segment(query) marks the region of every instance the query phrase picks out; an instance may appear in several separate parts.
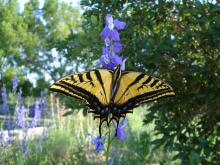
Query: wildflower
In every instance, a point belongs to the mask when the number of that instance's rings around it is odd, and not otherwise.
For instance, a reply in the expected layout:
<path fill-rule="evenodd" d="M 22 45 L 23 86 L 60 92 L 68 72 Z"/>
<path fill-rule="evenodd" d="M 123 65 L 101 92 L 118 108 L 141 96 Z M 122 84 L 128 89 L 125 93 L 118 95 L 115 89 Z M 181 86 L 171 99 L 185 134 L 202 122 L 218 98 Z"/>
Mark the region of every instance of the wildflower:
<path fill-rule="evenodd" d="M 42 111 L 45 110 L 46 106 L 46 95 L 45 91 L 41 91 L 41 96 L 40 103 L 40 107 Z"/>
<path fill-rule="evenodd" d="M 6 119 L 7 128 L 8 134 L 8 142 L 7 140 L 8 144 L 11 144 L 12 142 L 12 137 L 13 135 L 11 131 L 13 130 L 13 121 L 12 123 L 11 119 Z"/>
<path fill-rule="evenodd" d="M 13 86 L 12 91 L 15 92 L 17 88 L 18 84 L 18 78 L 19 77 L 15 76 L 12 81 Z"/>
<path fill-rule="evenodd" d="M 40 105 L 39 102 L 36 101 L 34 107 L 34 118 L 32 120 L 30 128 L 31 126 L 32 128 L 37 126 L 41 117 Z"/>
<path fill-rule="evenodd" d="M 126 24 L 125 22 L 122 22 L 117 19 L 115 19 L 114 22 L 114 26 L 119 30 L 123 30 L 125 28 Z"/>
<path fill-rule="evenodd" d="M 112 53 L 112 57 L 110 57 L 110 53 L 108 49 L 104 48 L 103 47 L 103 52 L 101 57 L 100 59 L 100 63 L 105 67 L 103 68 L 110 69 L 115 69 L 113 68 L 119 64 L 122 65 L 123 63 L 122 58 L 118 56 L 118 55 L 113 52 Z"/>
<path fill-rule="evenodd" d="M 105 38 L 109 37 L 110 38 L 114 41 L 119 41 L 120 39 L 119 34 L 117 30 L 121 30 L 124 29 L 125 25 L 126 25 L 125 23 L 120 21 L 116 19 L 115 21 L 112 16 L 113 15 L 107 14 L 105 19 L 106 23 L 106 25 L 102 31 L 101 34 L 102 37 Z"/>
<path fill-rule="evenodd" d="M 114 42 L 113 44 L 113 48 L 114 52 L 119 53 L 121 52 L 122 48 L 122 44 L 119 42 Z"/>
<path fill-rule="evenodd" d="M 128 122 L 128 120 L 126 119 L 122 119 L 124 120 L 120 121 L 118 126 L 116 130 L 117 134 L 117 138 L 122 141 L 126 140 L 126 137 L 124 129 Z"/>
<path fill-rule="evenodd" d="M 7 92 L 5 87 L 3 87 L 2 90 L 1 94 L 2 96 L 3 103 L 2 107 L 3 111 L 2 113 L 3 115 L 7 115 L 9 111 L 9 107 L 7 97 Z"/>
<path fill-rule="evenodd" d="M 24 132 L 24 134 L 21 134 L 20 132 L 19 137 L 20 135 L 19 140 L 19 145 L 20 151 L 24 156 L 26 159 L 28 156 L 28 144 L 29 142 L 28 129 L 25 129 Z"/>
<path fill-rule="evenodd" d="M 95 145 L 95 151 L 97 155 L 101 150 L 105 149 L 104 148 L 103 139 L 99 136 L 95 137 L 92 137 L 92 144 Z"/>
<path fill-rule="evenodd" d="M 113 165 L 113 159 L 111 159 L 108 161 L 108 165 Z"/>
<path fill-rule="evenodd" d="M 103 143 L 105 140 L 106 135 L 105 135 L 102 137 L 98 136 L 96 137 L 89 133 L 88 135 L 91 136 L 92 140 L 91 138 L 92 141 L 91 142 L 95 147 L 95 151 L 97 155 L 101 150 L 105 149 L 104 148 L 104 144 Z"/>
<path fill-rule="evenodd" d="M 17 98 L 19 107 L 22 107 L 23 105 L 23 101 L 21 88 L 17 95 Z"/>
<path fill-rule="evenodd" d="M 108 14 L 105 19 L 106 25 L 102 31 L 101 34 L 105 42 L 105 48 L 103 48 L 101 57 L 100 58 L 100 63 L 104 68 L 108 69 L 113 70 L 118 64 L 123 65 L 123 60 L 118 54 L 121 52 L 122 48 L 122 44 L 119 42 L 120 40 L 119 34 L 117 30 L 122 30 L 125 26 L 126 25 L 125 23 L 118 20 L 114 20 L 112 16 L 113 15 Z"/>
<path fill-rule="evenodd" d="M 15 108 L 15 121 L 17 128 L 24 128 L 25 122 L 25 108 L 23 104 L 21 107 L 17 106 Z"/>
<path fill-rule="evenodd" d="M 109 28 L 105 27 L 101 33 L 101 36 L 104 38 L 110 37 L 111 39 L 115 41 L 119 41 L 120 39 L 120 37 L 118 31 L 114 29 L 115 30 L 110 30 Z"/>

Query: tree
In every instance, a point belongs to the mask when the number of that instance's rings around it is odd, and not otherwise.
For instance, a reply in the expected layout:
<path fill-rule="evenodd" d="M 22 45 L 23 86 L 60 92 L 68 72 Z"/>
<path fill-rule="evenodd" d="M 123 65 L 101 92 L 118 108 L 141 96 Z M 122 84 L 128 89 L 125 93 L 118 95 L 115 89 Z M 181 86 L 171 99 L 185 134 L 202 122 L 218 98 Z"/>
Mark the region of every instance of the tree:
<path fill-rule="evenodd" d="M 220 105 L 219 101 L 220 81 L 220 52 L 220 33 L 219 29 L 220 19 L 220 7 L 218 2 L 214 3 L 197 1 L 165 1 L 134 1 L 130 0 L 124 1 L 111 1 L 107 0 L 103 1 L 96 0 L 90 1 L 86 0 L 82 0 L 81 4 L 84 10 L 84 24 L 83 29 L 89 42 L 84 45 L 74 41 L 78 36 L 69 40 L 73 43 L 72 47 L 81 44 L 77 50 L 89 50 L 89 56 L 83 56 L 81 61 L 91 59 L 98 59 L 101 53 L 100 46 L 100 39 L 94 39 L 94 35 L 101 31 L 105 15 L 110 13 L 121 20 L 126 21 L 127 25 L 126 29 L 122 33 L 122 43 L 124 43 L 124 56 L 128 57 L 127 70 L 143 71 L 160 78 L 163 79 L 174 87 L 176 94 L 175 98 L 161 100 L 150 105 L 149 113 L 146 116 L 145 123 L 156 122 L 155 132 L 162 135 L 161 138 L 154 141 L 155 145 L 164 145 L 166 149 L 172 150 L 178 152 L 173 159 L 180 159 L 183 164 L 218 164 L 220 155 L 220 127 L 219 123 L 220 119 Z"/>
<path fill-rule="evenodd" d="M 36 74 L 39 80 L 48 78 L 55 80 L 59 78 L 65 74 L 67 66 L 71 67 L 73 65 L 74 61 L 67 59 L 64 55 L 65 49 L 62 45 L 63 41 L 73 32 L 77 34 L 80 30 L 80 12 L 72 6 L 57 0 L 47 0 L 41 8 L 38 0 L 32 0 L 25 4 L 23 12 L 19 10 L 18 2 L 15 0 L 11 1 L 0 1 L 0 64 L 1 76 L 0 78 L 9 89 L 11 86 L 10 80 L 16 75 L 18 75 L 20 79 L 31 74 Z M 47 86 L 48 82 L 45 82 L 45 86 Z"/>

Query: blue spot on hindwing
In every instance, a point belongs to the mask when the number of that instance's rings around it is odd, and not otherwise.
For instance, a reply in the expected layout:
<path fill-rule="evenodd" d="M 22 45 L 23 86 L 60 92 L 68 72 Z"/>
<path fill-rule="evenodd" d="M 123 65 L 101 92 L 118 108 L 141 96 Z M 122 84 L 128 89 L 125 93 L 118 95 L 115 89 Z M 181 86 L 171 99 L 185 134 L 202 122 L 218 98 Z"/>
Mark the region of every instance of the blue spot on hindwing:
<path fill-rule="evenodd" d="M 99 113 L 101 110 L 101 109 L 98 105 L 97 110 Z"/>
<path fill-rule="evenodd" d="M 126 111 L 127 110 L 127 106 L 125 106 L 124 108 L 123 106 L 123 111 Z"/>

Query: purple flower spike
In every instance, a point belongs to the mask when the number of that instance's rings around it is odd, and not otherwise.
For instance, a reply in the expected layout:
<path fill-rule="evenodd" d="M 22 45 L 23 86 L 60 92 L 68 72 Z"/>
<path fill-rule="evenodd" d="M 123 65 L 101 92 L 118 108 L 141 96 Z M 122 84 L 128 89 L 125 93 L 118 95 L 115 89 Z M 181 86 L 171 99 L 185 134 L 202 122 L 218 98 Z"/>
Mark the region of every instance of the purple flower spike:
<path fill-rule="evenodd" d="M 25 124 L 25 108 L 23 104 L 20 108 L 20 106 L 16 106 L 15 109 L 15 122 L 18 128 L 21 129 L 19 128 L 24 128 Z"/>
<path fill-rule="evenodd" d="M 18 78 L 19 77 L 15 76 L 12 81 L 13 83 L 12 91 L 15 92 L 17 88 L 18 84 Z"/>
<path fill-rule="evenodd" d="M 11 144 L 12 142 L 12 137 L 13 135 L 11 131 L 13 130 L 13 122 L 9 119 L 6 120 L 6 121 L 8 133 L 8 142 L 7 140 L 8 144 Z"/>
<path fill-rule="evenodd" d="M 38 101 L 35 102 L 34 113 L 34 118 L 32 119 L 31 126 L 32 128 L 35 127 L 40 123 L 41 115 L 40 105 Z"/>
<path fill-rule="evenodd" d="M 102 53 L 100 60 L 100 64 L 104 66 L 105 66 L 110 63 L 110 53 L 108 49 L 107 48 L 103 48 Z"/>
<path fill-rule="evenodd" d="M 120 37 L 118 31 L 114 29 L 112 30 L 111 30 L 107 27 L 106 27 L 102 30 L 101 35 L 104 39 L 105 39 L 109 37 L 110 38 L 115 41 L 119 41 L 120 39 Z"/>
<path fill-rule="evenodd" d="M 105 19 L 107 27 L 111 30 L 115 29 L 114 28 L 114 23 L 112 22 L 114 22 L 113 19 L 112 15 L 111 14 L 107 14 Z"/>
<path fill-rule="evenodd" d="M 122 141 L 126 140 L 126 137 L 124 129 L 127 124 L 128 120 L 126 119 L 122 119 L 124 120 L 120 121 L 116 131 L 117 131 L 117 138 Z"/>
<path fill-rule="evenodd" d="M 95 151 L 97 155 L 101 150 L 105 149 L 104 148 L 103 139 L 99 136 L 95 137 L 92 137 L 92 144 L 95 145 Z"/>
<path fill-rule="evenodd" d="M 103 54 L 100 59 L 100 64 L 104 66 L 104 68 L 112 70 L 114 70 L 114 69 L 118 64 L 122 65 L 123 63 L 122 58 L 115 54 L 114 53 L 111 59 L 110 58 L 110 54 L 109 56 L 107 52 L 106 54 Z M 103 52 L 105 52 L 104 50 Z"/>
<path fill-rule="evenodd" d="M 117 30 L 123 30 L 126 24 L 125 23 L 118 20 L 114 20 L 111 14 L 107 14 L 105 19 L 106 25 L 102 31 L 101 34 L 105 42 L 106 47 L 103 49 L 102 54 L 100 59 L 100 63 L 104 68 L 112 70 L 119 64 L 124 68 L 125 68 L 125 62 L 126 60 L 123 61 L 121 57 L 117 55 L 122 51 L 122 45 L 120 42 L 120 36 Z"/>
<path fill-rule="evenodd" d="M 119 53 L 121 52 L 122 48 L 122 44 L 119 42 L 114 42 L 113 44 L 113 48 L 114 52 Z"/>
<path fill-rule="evenodd" d="M 112 62 L 114 66 L 114 69 L 118 64 L 122 65 L 122 61 L 123 63 L 122 58 L 115 54 L 115 55 L 112 56 Z"/>
<path fill-rule="evenodd" d="M 17 98 L 19 106 L 22 107 L 23 103 L 22 93 L 21 88 L 18 94 L 17 93 Z"/>
<path fill-rule="evenodd" d="M 1 92 L 3 104 L 2 107 L 2 111 L 3 109 L 2 113 L 3 115 L 7 115 L 9 111 L 9 108 L 7 96 L 7 92 L 5 87 L 2 88 L 2 94 Z"/>
<path fill-rule="evenodd" d="M 3 87 L 1 91 L 2 91 L 1 95 L 2 95 L 3 102 L 7 102 L 7 92 L 5 87 Z"/>
<path fill-rule="evenodd" d="M 125 22 L 122 22 L 117 19 L 115 19 L 114 22 L 114 26 L 119 30 L 121 30 L 125 28 L 126 24 Z"/>
<path fill-rule="evenodd" d="M 111 45 L 111 41 L 110 41 L 109 37 L 105 38 L 104 39 L 106 47 L 109 47 Z"/>

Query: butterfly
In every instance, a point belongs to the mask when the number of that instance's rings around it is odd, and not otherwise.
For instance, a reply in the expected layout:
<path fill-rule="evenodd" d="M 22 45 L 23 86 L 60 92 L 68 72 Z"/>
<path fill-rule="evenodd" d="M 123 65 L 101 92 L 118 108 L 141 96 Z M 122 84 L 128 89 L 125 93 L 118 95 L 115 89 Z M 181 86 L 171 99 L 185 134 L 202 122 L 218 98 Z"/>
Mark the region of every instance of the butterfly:
<path fill-rule="evenodd" d="M 84 101 L 89 108 L 89 112 L 94 113 L 94 118 L 100 118 L 99 133 L 101 137 L 101 128 L 102 124 L 106 121 L 108 126 L 111 121 L 115 120 L 118 126 L 120 119 L 125 117 L 127 113 L 132 113 L 134 108 L 139 106 L 140 104 L 145 103 L 156 100 L 163 97 L 171 96 L 175 95 L 174 91 L 172 87 L 166 83 L 156 78 L 152 77 L 140 72 L 128 71 L 122 71 L 120 65 L 117 65 L 114 70 L 102 69 L 97 69 L 80 73 L 70 75 L 62 78 L 54 83 L 50 88 L 50 90 L 64 94 Z"/>

